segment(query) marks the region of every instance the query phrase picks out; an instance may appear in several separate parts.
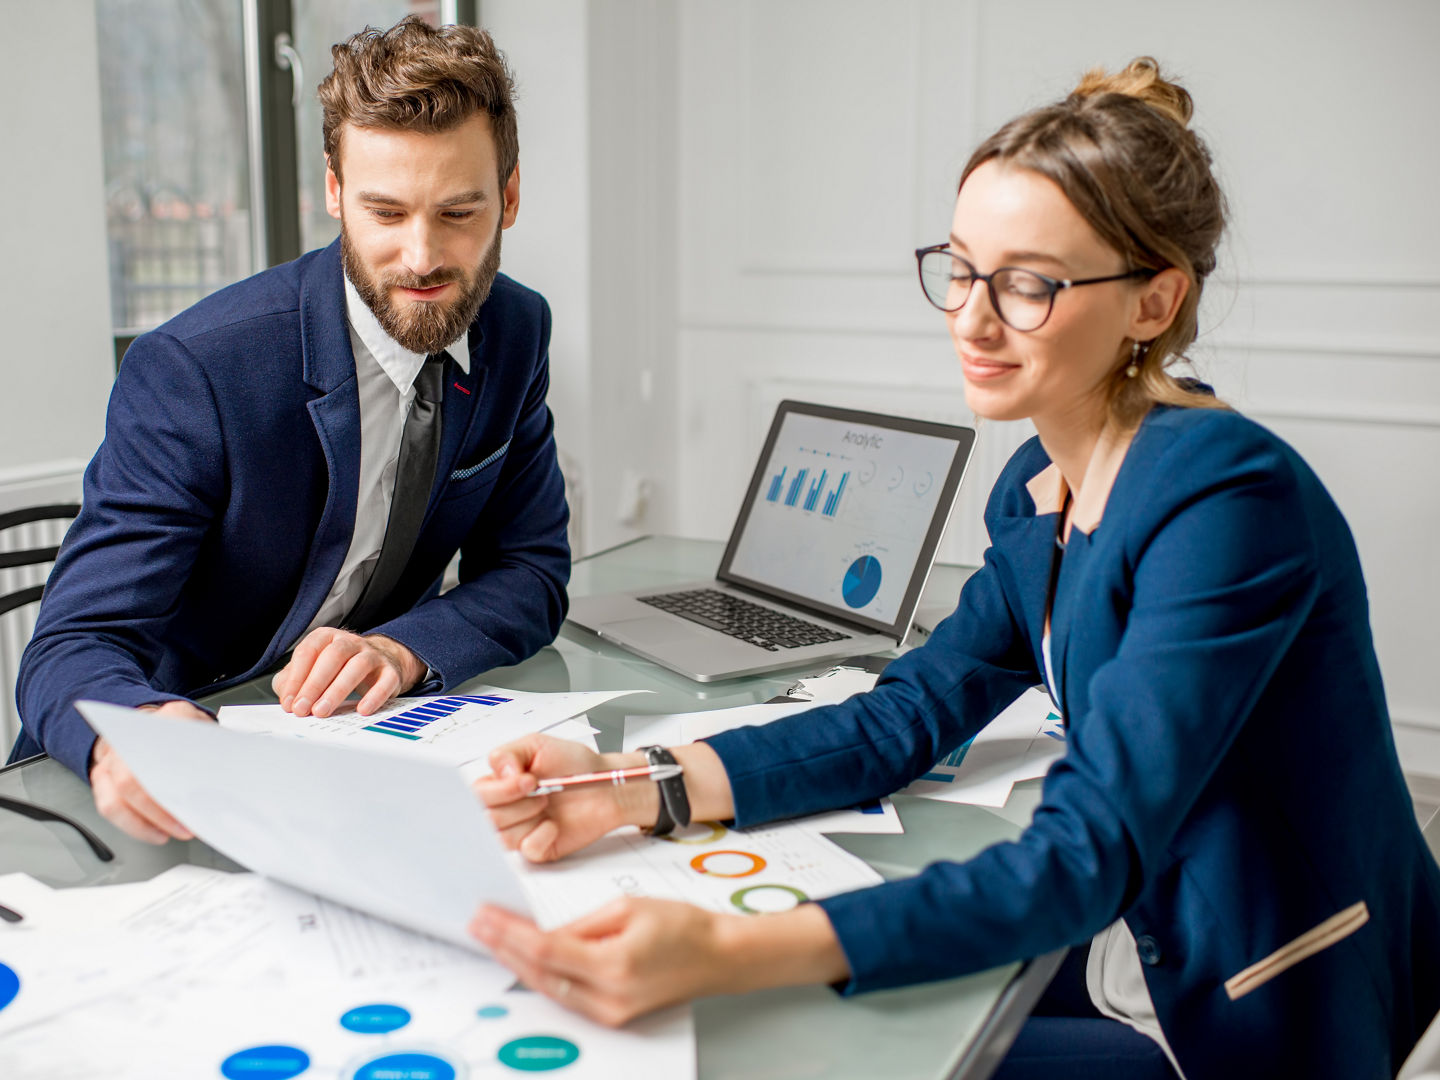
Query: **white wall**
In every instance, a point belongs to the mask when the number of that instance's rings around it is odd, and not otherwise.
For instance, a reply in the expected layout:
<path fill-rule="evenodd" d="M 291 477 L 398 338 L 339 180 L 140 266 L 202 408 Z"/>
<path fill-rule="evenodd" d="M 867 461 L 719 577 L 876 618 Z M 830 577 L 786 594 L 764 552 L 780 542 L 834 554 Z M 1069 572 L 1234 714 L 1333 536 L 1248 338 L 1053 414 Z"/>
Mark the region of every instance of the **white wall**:
<path fill-rule="evenodd" d="M 1233 228 L 1208 298 L 1196 360 L 1224 396 L 1295 444 L 1329 486 L 1354 528 L 1369 582 L 1376 639 L 1403 758 L 1410 769 L 1440 775 L 1440 707 L 1432 688 L 1440 582 L 1434 550 L 1440 524 L 1440 207 L 1433 190 L 1440 171 L 1440 6 L 1417 0 L 1376 5 L 1222 0 L 1203 6 L 1108 0 L 1078 6 L 1053 0 L 793 0 L 689 1 L 680 6 L 676 50 L 679 76 L 678 437 L 673 447 L 684 483 L 655 529 L 718 537 L 727 529 L 775 401 L 787 395 L 965 420 L 959 376 L 942 323 L 918 295 L 911 249 L 944 237 L 957 173 L 970 149 L 1009 116 L 1062 95 L 1088 65 L 1117 67 L 1146 52 L 1183 77 L 1197 100 L 1196 126 L 1210 142 L 1234 212 Z M 978 512 L 999 465 L 1026 433 L 1017 425 L 986 425 L 978 464 L 942 555 L 975 560 L 984 541 Z M 597 443 L 591 471 L 604 471 L 617 456 Z"/>
<path fill-rule="evenodd" d="M 0 360 L 0 511 L 55 495 L 54 476 L 70 477 L 60 489 L 77 491 L 74 477 L 99 444 L 113 366 L 106 253 L 95 14 L 92 0 L 58 0 L 45 4 L 6 4 L 3 10 L 7 40 L 24 44 L 11 50 L 0 70 L 0 142 L 6 166 L 0 169 L 0 205 L 6 209 L 0 232 L 0 318 L 5 344 Z"/>

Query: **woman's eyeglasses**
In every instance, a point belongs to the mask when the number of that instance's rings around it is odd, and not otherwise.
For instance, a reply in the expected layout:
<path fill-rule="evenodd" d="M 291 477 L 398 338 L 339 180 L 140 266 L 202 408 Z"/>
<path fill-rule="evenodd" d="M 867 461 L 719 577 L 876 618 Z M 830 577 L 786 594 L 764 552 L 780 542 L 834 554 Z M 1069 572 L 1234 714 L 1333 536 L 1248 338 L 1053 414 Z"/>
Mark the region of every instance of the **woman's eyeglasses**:
<path fill-rule="evenodd" d="M 970 297 L 975 281 L 985 282 L 992 306 L 1002 321 L 1016 331 L 1029 332 L 1040 328 L 1050 317 L 1058 291 L 1068 288 L 1128 279 L 1153 277 L 1159 270 L 1138 269 L 1119 274 L 1078 280 L 1058 279 L 1023 268 L 1001 267 L 989 274 L 981 274 L 973 264 L 953 252 L 947 243 L 916 250 L 917 265 L 922 288 L 929 302 L 942 311 L 952 313 L 961 309 Z"/>

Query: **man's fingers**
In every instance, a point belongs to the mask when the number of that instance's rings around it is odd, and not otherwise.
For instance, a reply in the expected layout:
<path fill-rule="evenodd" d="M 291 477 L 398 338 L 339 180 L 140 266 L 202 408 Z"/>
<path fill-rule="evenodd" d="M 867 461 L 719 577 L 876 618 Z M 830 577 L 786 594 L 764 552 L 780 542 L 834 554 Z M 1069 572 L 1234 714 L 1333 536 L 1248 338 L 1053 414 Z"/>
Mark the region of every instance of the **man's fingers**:
<path fill-rule="evenodd" d="M 97 801 L 97 807 L 105 818 L 128 835 L 143 842 L 155 845 L 163 845 L 171 838 L 167 833 L 153 825 L 137 814 L 120 800 L 108 806 L 103 806 Z"/>
<path fill-rule="evenodd" d="M 400 676 L 392 664 L 382 657 L 378 665 L 378 670 L 373 672 L 373 680 L 357 705 L 357 711 L 362 715 L 368 715 L 376 711 L 397 695 L 400 689 Z"/>
<path fill-rule="evenodd" d="M 288 710 L 300 687 L 318 655 L 333 639 L 337 632 L 333 627 L 319 627 L 306 636 L 294 649 L 290 660 L 276 676 L 274 687 L 283 707 Z"/>
<path fill-rule="evenodd" d="M 183 840 L 193 839 L 193 835 L 175 818 L 155 801 L 127 768 L 121 765 L 118 770 L 112 769 L 111 774 L 115 779 L 115 789 L 120 799 L 130 811 L 167 836 Z"/>
<path fill-rule="evenodd" d="M 348 698 L 352 691 L 366 681 L 381 675 L 381 669 L 388 670 L 388 665 L 372 651 L 362 649 L 348 658 L 327 686 L 323 687 L 311 706 L 311 714 L 320 717 L 327 717 Z"/>
<path fill-rule="evenodd" d="M 295 694 L 290 709 L 295 716 L 305 716 L 310 714 L 315 703 L 321 698 L 343 668 L 361 647 L 358 637 L 333 639 L 315 658 Z"/>
<path fill-rule="evenodd" d="M 92 779 L 96 807 L 103 817 L 129 835 L 144 842 L 158 845 L 166 842 L 174 834 L 160 823 L 141 811 L 118 782 L 110 769 L 103 765 L 96 769 Z M 171 817 L 170 821 L 178 828 L 183 828 Z M 162 815 L 170 817 L 161 810 Z"/>

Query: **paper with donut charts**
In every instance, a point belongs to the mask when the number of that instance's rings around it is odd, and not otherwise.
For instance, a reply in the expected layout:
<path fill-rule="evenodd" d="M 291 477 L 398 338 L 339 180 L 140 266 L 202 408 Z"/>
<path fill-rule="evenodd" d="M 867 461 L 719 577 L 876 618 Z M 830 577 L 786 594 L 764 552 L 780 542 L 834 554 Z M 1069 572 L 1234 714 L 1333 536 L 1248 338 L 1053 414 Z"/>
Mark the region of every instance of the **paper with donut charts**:
<path fill-rule="evenodd" d="M 797 823 L 745 830 L 731 830 L 718 823 L 697 822 L 662 839 L 631 830 L 618 831 L 574 855 L 554 863 L 523 865 L 520 878 L 541 927 L 560 926 L 584 915 L 612 899 L 625 896 L 681 900 L 718 912 L 754 915 L 788 910 L 801 903 L 881 883 L 882 877 L 861 860 Z"/>

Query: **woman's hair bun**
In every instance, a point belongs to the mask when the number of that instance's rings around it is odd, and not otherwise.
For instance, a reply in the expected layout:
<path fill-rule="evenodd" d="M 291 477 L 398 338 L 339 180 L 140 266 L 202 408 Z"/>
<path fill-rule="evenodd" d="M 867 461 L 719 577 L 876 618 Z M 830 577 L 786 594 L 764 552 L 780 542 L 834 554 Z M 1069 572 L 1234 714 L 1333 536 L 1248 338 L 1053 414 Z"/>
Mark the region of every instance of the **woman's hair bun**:
<path fill-rule="evenodd" d="M 1088 70 L 1071 94 L 1071 100 L 1089 98 L 1107 94 L 1119 94 L 1137 99 L 1169 117 L 1183 127 L 1187 126 L 1193 114 L 1193 102 L 1189 93 L 1181 86 L 1164 78 L 1156 60 L 1146 55 L 1135 59 L 1120 72 L 1111 74 L 1099 67 Z"/>

